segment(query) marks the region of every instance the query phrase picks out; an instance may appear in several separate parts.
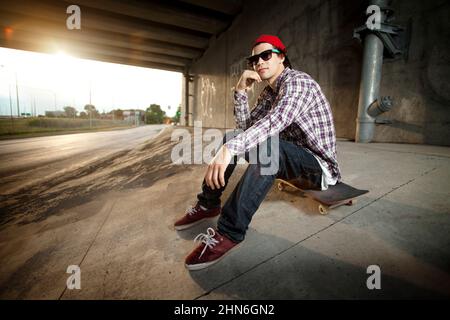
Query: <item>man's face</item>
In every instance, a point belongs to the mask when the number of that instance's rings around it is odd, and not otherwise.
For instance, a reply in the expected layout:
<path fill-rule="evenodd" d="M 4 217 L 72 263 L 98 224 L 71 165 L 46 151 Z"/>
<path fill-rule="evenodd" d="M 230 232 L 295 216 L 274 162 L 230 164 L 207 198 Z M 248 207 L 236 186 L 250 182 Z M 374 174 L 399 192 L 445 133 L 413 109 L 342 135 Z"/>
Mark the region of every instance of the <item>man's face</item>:
<path fill-rule="evenodd" d="M 275 76 L 277 76 L 282 72 L 284 68 L 283 63 L 284 59 L 283 55 L 280 55 L 276 53 L 272 53 L 272 57 L 269 60 L 265 61 L 260 57 L 258 61 L 254 66 L 254 70 L 258 73 L 262 80 L 268 80 Z M 260 43 L 254 47 L 252 51 L 252 55 L 261 54 L 259 53 L 275 48 L 271 44 L 267 43 Z"/>

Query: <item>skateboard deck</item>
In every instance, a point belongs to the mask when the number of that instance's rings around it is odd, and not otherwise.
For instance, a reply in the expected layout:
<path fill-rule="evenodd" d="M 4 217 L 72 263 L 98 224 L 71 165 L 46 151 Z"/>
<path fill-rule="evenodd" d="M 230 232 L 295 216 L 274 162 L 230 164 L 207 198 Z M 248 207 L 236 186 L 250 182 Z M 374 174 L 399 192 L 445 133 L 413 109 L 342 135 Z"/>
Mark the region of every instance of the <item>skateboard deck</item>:
<path fill-rule="evenodd" d="M 329 210 L 343 205 L 352 205 L 356 203 L 356 198 L 369 192 L 368 190 L 360 190 L 342 182 L 336 184 L 328 187 L 328 189 L 323 191 L 319 190 L 309 189 L 307 185 L 301 183 L 301 181 L 297 179 L 286 181 L 287 180 L 278 179 L 278 189 L 282 191 L 287 186 L 303 192 L 303 193 L 319 203 L 318 209 L 321 214 L 327 214 Z"/>

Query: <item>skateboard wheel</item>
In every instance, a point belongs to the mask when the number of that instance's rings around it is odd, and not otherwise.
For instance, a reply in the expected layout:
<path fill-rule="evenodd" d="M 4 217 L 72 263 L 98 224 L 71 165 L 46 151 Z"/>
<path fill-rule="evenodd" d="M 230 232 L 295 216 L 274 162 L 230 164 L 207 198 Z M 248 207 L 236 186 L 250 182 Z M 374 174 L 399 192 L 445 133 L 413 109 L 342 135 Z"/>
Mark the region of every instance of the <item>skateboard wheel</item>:
<path fill-rule="evenodd" d="M 280 191 L 283 191 L 284 189 L 284 187 L 282 183 L 280 181 L 277 186 Z"/>
<path fill-rule="evenodd" d="M 322 205 L 319 205 L 318 209 L 319 209 L 320 214 L 325 215 L 329 212 L 328 211 L 326 207 Z"/>
<path fill-rule="evenodd" d="M 353 199 L 346 203 L 347 206 L 351 206 L 356 204 L 357 200 L 355 199 Z"/>

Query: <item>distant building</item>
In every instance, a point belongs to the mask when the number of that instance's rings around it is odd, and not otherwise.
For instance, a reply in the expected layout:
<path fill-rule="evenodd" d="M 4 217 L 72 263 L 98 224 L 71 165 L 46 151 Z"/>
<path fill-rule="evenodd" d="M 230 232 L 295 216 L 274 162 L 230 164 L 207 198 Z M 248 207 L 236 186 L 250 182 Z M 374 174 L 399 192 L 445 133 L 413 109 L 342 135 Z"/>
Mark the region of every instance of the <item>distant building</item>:
<path fill-rule="evenodd" d="M 145 111 L 143 110 L 136 110 L 132 109 L 134 110 L 123 110 L 123 115 L 124 121 L 130 122 L 131 123 L 135 123 L 139 125 L 145 122 Z"/>

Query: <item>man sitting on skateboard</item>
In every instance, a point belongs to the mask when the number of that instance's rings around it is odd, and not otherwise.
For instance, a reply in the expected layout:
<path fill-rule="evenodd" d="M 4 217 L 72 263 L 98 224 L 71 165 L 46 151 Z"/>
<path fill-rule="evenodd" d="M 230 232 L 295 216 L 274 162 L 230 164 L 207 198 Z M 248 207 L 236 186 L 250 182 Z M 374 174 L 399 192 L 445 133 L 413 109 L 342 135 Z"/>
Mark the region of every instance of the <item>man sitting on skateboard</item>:
<path fill-rule="evenodd" d="M 336 155 L 336 139 L 331 108 L 319 85 L 306 73 L 292 69 L 286 54 L 286 48 L 278 37 L 270 35 L 260 35 L 253 44 L 252 55 L 247 59 L 252 70 L 245 70 L 238 82 L 234 92 L 235 118 L 238 129 L 245 130 L 233 137 L 225 136 L 224 143 L 208 166 L 202 185 L 202 192 L 197 195 L 198 201 L 195 206 L 190 208 L 182 218 L 175 222 L 175 229 L 180 230 L 188 228 L 206 219 L 220 215 L 216 230 L 208 228 L 207 233 L 196 236 L 202 242 L 193 252 L 186 257 L 185 264 L 189 270 L 197 270 L 205 268 L 215 263 L 243 241 L 252 217 L 271 188 L 276 178 L 287 180 L 298 178 L 308 182 L 311 187 L 320 190 L 324 190 L 340 181 L 341 177 Z M 250 162 L 244 174 L 221 210 L 220 198 L 237 163 L 237 156 L 245 156 L 248 161 L 248 154 L 275 136 L 279 136 L 279 150 L 270 150 L 276 153 L 278 171 L 271 174 L 263 174 L 264 164 L 258 160 L 254 163 Z M 264 81 L 268 84 L 261 93 L 254 108 L 250 112 L 246 90 L 254 83 Z"/>

